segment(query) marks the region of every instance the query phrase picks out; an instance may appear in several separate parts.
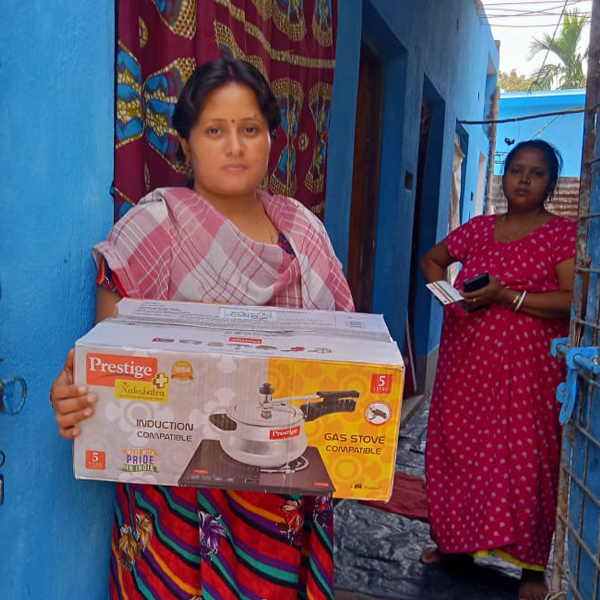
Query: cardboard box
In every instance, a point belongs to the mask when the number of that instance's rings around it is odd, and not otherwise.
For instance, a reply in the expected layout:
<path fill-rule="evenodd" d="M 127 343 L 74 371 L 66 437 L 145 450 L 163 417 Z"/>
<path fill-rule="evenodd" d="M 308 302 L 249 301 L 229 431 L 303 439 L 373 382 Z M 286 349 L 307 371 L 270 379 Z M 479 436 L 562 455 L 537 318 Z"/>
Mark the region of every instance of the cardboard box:
<path fill-rule="evenodd" d="M 404 376 L 403 360 L 380 315 L 178 302 L 164 302 L 124 299 L 118 303 L 118 316 L 99 323 L 76 343 L 75 380 L 99 395 L 95 415 L 81 424 L 82 434 L 74 441 L 74 470 L 76 478 L 170 485 L 182 485 L 317 495 L 332 492 L 335 497 L 378 500 L 389 500 L 392 488 Z"/>

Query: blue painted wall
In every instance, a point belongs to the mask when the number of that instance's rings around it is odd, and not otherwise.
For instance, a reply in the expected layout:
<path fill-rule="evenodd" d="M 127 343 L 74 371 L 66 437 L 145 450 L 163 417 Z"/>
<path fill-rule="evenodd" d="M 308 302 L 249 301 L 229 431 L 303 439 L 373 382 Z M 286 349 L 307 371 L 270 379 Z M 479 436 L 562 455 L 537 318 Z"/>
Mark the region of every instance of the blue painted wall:
<path fill-rule="evenodd" d="M 28 402 L 19 416 L 0 415 L 0 449 L 6 451 L 4 504 L 0 506 L 0 599 L 103 600 L 107 597 L 109 538 L 114 490 L 111 484 L 75 481 L 72 476 L 70 443 L 59 438 L 48 398 L 49 386 L 60 369 L 69 346 L 92 325 L 94 287 L 90 246 L 105 237 L 112 223 L 112 199 L 109 194 L 113 170 L 114 3 L 83 3 L 72 0 L 34 0 L 4 5 L 0 55 L 0 103 L 0 148 L 6 163 L 0 171 L 2 215 L 0 242 L 0 358 L 0 377 L 23 375 L 29 384 Z M 437 139 L 442 169 L 429 201 L 440 208 L 431 214 L 423 251 L 446 234 L 455 120 L 483 117 L 488 55 L 498 62 L 488 29 L 480 24 L 472 0 L 410 2 L 402 0 L 344 0 L 339 2 L 339 40 L 329 165 L 327 223 L 342 259 L 347 256 L 349 207 L 360 36 L 364 28 L 386 54 L 385 126 L 374 310 L 385 313 L 398 340 L 403 338 L 414 199 L 414 190 L 403 189 L 405 171 L 416 173 L 420 105 L 425 75 L 445 103 L 442 128 Z M 468 129 L 470 155 L 466 167 L 466 198 L 475 187 L 479 150 L 487 154 L 487 139 L 479 125 Z M 431 312 L 433 324 L 421 349 L 425 353 L 436 343 L 440 314 L 423 287 L 420 305 L 427 323 Z"/>
<path fill-rule="evenodd" d="M 22 375 L 30 386 L 26 407 L 16 417 L 0 413 L 0 448 L 6 452 L 4 504 L 0 506 L 0 599 L 105 600 L 107 596 L 109 535 L 111 526 L 113 487 L 109 484 L 76 482 L 72 475 L 71 443 L 58 437 L 53 411 L 49 405 L 49 386 L 62 367 L 66 352 L 76 338 L 91 326 L 93 315 L 93 268 L 90 245 L 104 238 L 112 222 L 112 199 L 109 193 L 113 172 L 114 9 L 111 2 L 85 2 L 74 0 L 33 0 L 3 4 L 0 44 L 0 153 L 4 160 L 0 175 L 2 213 L 0 243 L 0 278 L 3 286 L 0 313 L 0 377 Z"/>
<path fill-rule="evenodd" d="M 488 78 L 488 63 L 497 71 L 498 55 L 489 27 L 479 19 L 474 0 L 421 1 L 403 0 L 344 0 L 339 2 L 337 53 L 329 150 L 325 223 L 341 260 L 347 265 L 355 120 L 361 33 L 373 44 L 385 61 L 386 89 L 384 104 L 384 127 L 373 311 L 383 313 L 394 337 L 401 342 L 404 338 L 408 293 L 415 189 L 404 189 L 405 172 L 413 173 L 416 181 L 421 103 L 425 77 L 444 103 L 443 122 L 429 144 L 438 146 L 440 166 L 439 179 L 426 193 L 425 204 L 429 208 L 425 230 L 421 236 L 420 255 L 447 235 L 454 140 L 457 120 L 480 120 L 486 116 L 486 90 L 494 90 L 495 76 Z M 417 329 L 415 335 L 418 355 L 427 355 L 438 344 L 442 313 L 424 286 L 424 278 L 419 274 Z M 465 168 L 463 221 L 473 214 L 471 196 L 475 199 L 480 154 L 489 155 L 489 140 L 481 125 L 467 125 L 468 151 Z"/>
<path fill-rule="evenodd" d="M 506 137 L 516 143 L 533 138 L 539 138 L 555 145 L 562 154 L 564 162 L 562 176 L 579 177 L 581 164 L 581 150 L 583 141 L 583 113 L 540 118 L 522 121 L 498 124 L 497 135 L 495 174 L 501 174 L 505 156 L 514 145 L 506 142 Z M 585 89 L 577 90 L 559 90 L 528 93 L 524 92 L 514 93 L 503 93 L 500 98 L 498 119 L 505 119 L 565 110 L 582 109 L 585 103 Z"/>

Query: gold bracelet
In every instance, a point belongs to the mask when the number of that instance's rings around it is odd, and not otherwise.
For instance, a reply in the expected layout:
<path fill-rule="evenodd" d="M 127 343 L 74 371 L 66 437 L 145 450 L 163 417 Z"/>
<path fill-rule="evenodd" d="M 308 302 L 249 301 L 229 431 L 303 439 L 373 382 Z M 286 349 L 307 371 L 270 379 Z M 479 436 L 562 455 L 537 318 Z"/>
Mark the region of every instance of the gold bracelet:
<path fill-rule="evenodd" d="M 513 308 L 514 312 L 518 312 L 520 309 L 524 301 L 527 294 L 527 290 L 523 290 L 520 295 L 517 303 L 514 309 Z"/>
<path fill-rule="evenodd" d="M 518 291 L 517 293 L 510 305 L 513 309 L 513 311 L 515 306 L 519 300 L 521 294 Z"/>

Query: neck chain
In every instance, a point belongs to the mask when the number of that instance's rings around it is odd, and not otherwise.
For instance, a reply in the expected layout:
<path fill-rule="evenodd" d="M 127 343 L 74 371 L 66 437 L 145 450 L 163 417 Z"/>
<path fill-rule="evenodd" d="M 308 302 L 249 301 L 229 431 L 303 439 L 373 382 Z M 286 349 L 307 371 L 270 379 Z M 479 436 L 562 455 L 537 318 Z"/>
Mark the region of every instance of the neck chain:
<path fill-rule="evenodd" d="M 507 235 L 504 230 L 505 230 L 507 214 L 509 213 L 504 213 L 500 222 L 499 233 L 501 233 L 501 237 L 506 241 L 513 241 L 519 239 L 534 230 L 537 226 L 539 222 L 538 216 L 533 222 L 526 225 L 510 235 Z"/>
<path fill-rule="evenodd" d="M 275 244 L 276 242 L 273 232 L 273 226 L 268 216 L 264 207 L 264 204 L 259 200 L 261 204 L 261 208 L 267 229 L 270 241 L 271 244 Z"/>

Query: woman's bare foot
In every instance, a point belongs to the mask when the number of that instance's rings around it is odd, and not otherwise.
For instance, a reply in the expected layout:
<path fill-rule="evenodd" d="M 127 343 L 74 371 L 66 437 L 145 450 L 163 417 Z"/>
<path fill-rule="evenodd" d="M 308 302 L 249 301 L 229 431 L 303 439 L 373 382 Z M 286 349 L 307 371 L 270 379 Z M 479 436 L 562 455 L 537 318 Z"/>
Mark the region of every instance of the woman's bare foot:
<path fill-rule="evenodd" d="M 519 600 L 545 600 L 549 592 L 549 589 L 545 579 L 545 573 L 543 572 L 524 569 L 523 568 L 519 588 Z"/>
<path fill-rule="evenodd" d="M 443 553 L 436 547 L 428 547 L 420 554 L 420 561 L 425 564 L 436 564 L 454 562 L 470 562 L 473 560 L 471 556 L 463 553 L 449 554 Z"/>

